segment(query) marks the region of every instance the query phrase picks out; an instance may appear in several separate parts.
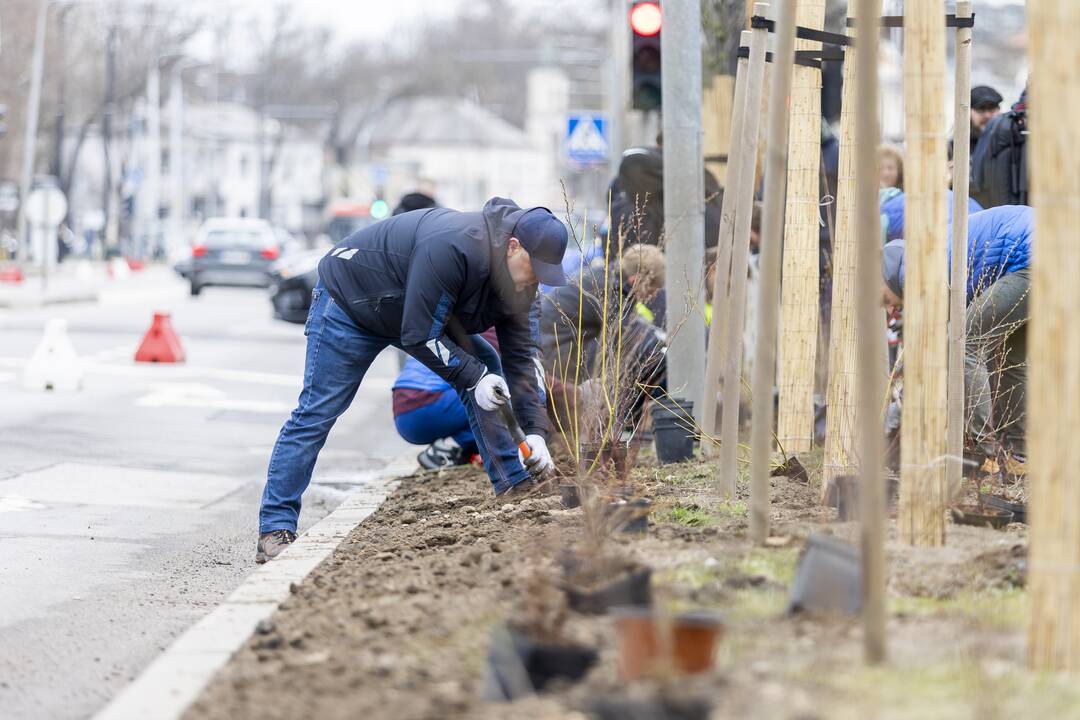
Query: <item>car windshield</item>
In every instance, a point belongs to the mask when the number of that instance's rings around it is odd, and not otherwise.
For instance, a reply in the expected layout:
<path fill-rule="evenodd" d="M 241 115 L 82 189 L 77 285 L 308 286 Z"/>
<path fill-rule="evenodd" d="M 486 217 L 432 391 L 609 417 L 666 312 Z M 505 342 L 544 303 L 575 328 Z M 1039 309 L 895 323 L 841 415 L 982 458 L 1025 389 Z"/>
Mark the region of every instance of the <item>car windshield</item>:
<path fill-rule="evenodd" d="M 206 246 L 211 247 L 221 248 L 230 247 L 240 247 L 260 249 L 271 244 L 271 237 L 264 233 L 251 230 L 231 229 L 227 230 L 212 230 L 206 234 Z"/>

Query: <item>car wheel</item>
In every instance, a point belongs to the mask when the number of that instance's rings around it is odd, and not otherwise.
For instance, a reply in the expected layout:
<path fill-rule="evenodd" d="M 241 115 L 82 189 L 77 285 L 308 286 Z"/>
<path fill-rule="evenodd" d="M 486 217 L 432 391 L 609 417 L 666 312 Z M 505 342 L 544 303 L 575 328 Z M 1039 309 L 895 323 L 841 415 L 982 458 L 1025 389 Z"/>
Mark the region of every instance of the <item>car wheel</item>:
<path fill-rule="evenodd" d="M 204 286 L 196 283 L 193 278 L 190 285 L 190 296 L 199 296 Z"/>

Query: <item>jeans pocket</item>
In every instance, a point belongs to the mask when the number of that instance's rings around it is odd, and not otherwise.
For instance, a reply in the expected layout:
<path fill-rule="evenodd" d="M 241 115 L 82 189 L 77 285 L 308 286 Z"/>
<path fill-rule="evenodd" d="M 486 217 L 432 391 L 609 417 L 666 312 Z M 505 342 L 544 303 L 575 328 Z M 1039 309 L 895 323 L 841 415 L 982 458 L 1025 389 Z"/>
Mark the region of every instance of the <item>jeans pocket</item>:
<path fill-rule="evenodd" d="M 325 289 L 320 287 L 317 287 L 312 290 L 311 301 L 309 311 L 305 322 L 304 333 L 305 337 L 309 334 L 312 321 L 316 314 L 316 310 L 318 305 L 318 301 Z"/>

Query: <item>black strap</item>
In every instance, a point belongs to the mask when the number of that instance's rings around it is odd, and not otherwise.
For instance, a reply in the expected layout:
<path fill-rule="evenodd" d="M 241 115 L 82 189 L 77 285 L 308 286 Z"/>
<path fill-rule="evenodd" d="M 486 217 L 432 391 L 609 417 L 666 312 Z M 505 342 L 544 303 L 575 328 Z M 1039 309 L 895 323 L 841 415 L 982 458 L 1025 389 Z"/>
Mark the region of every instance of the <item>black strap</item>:
<path fill-rule="evenodd" d="M 846 35 L 838 34 L 814 29 L 801 26 L 797 26 L 796 31 L 797 37 L 801 39 L 822 42 L 823 44 L 843 46 L 853 44 L 853 39 Z"/>
<path fill-rule="evenodd" d="M 945 26 L 956 28 L 974 28 L 975 13 L 969 17 L 959 18 L 954 14 L 947 14 L 945 17 Z M 904 16 L 881 16 L 881 26 L 888 28 L 902 28 Z M 847 27 L 854 27 L 857 21 L 856 18 L 849 17 L 847 20 Z"/>
<path fill-rule="evenodd" d="M 750 25 L 751 29 L 765 29 L 770 32 L 775 32 L 775 25 L 774 21 L 770 20 L 763 16 L 752 15 Z"/>
<path fill-rule="evenodd" d="M 795 50 L 794 63 L 801 66 L 821 69 L 823 61 L 844 61 L 844 49 L 834 47 L 821 50 Z M 740 46 L 737 51 L 737 58 L 749 59 L 749 48 L 745 46 Z M 773 62 L 773 52 L 766 52 L 765 62 Z"/>

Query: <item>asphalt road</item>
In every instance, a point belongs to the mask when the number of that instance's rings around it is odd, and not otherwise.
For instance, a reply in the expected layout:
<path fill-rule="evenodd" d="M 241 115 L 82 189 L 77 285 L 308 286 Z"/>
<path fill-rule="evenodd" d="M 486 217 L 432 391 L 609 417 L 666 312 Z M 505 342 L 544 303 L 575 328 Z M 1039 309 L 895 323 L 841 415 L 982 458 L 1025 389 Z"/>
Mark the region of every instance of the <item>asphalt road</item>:
<path fill-rule="evenodd" d="M 98 710 L 178 635 L 225 598 L 254 567 L 258 501 L 273 440 L 295 402 L 301 385 L 305 340 L 301 327 L 273 320 L 264 290 L 209 288 L 197 299 L 188 298 L 185 285 L 163 269 L 153 268 L 127 289 L 121 284 L 101 302 L 0 311 L 0 714 L 5 718 L 84 718 Z M 351 489 L 409 450 L 393 430 L 389 388 L 398 363 L 386 352 L 375 362 L 351 409 L 339 420 L 321 457 L 300 523 L 305 528 L 329 512 Z M 21 375 L 48 318 L 66 318 L 74 347 L 87 366 L 82 390 L 70 393 L 24 389 Z M 136 365 L 132 358 L 154 310 L 169 310 L 188 354 L 184 365 Z"/>

